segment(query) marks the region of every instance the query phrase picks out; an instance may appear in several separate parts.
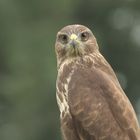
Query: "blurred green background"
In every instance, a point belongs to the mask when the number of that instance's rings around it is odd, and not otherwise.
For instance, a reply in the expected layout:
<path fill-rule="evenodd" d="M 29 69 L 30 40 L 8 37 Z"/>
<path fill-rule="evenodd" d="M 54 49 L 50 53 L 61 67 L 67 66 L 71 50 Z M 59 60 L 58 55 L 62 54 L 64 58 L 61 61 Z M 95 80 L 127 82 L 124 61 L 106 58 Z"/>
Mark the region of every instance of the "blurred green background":
<path fill-rule="evenodd" d="M 89 0 L 83 1 L 77 0 L 58 0 L 60 1 L 53 0 L 49 1 L 45 0 L 0 0 L 0 140 L 61 140 L 59 125 L 59 113 L 55 96 L 55 82 L 57 73 L 56 66 L 56 61 L 54 48 L 56 33 L 65 25 L 77 23 L 86 25 L 92 30 L 96 37 L 102 53 L 113 67 L 119 79 L 122 86 L 133 105 L 140 120 L 140 0 L 119 0 L 115 1 L 111 0 Z"/>

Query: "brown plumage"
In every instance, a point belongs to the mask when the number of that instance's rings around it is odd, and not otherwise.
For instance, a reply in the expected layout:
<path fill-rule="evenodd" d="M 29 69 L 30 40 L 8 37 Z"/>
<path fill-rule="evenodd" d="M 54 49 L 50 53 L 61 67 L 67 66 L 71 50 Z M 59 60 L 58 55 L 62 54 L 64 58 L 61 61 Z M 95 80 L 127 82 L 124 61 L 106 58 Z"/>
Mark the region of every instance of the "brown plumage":
<path fill-rule="evenodd" d="M 63 138 L 65 140 L 140 140 L 140 130 L 139 126 L 134 109 L 126 96 L 119 83 L 111 67 L 101 54 L 99 51 L 97 43 L 95 38 L 91 31 L 86 27 L 82 25 L 69 25 L 60 30 L 57 35 L 56 43 L 55 48 L 57 57 L 58 71 L 57 84 L 56 82 L 57 92 L 57 101 L 59 106 L 60 112 L 61 127 Z"/>

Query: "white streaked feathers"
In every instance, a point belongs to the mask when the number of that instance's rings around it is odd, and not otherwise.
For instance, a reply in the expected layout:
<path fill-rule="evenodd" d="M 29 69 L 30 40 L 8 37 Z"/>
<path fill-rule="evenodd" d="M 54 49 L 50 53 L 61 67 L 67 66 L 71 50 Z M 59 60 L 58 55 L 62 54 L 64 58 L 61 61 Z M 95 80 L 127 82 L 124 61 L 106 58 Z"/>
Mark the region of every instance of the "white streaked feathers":
<path fill-rule="evenodd" d="M 66 78 L 66 83 L 61 83 L 63 87 L 65 90 L 65 92 L 60 91 L 58 86 L 55 88 L 57 88 L 57 92 L 56 96 L 58 105 L 60 110 L 60 116 L 62 119 L 63 115 L 62 117 L 63 112 L 65 117 L 66 114 L 70 114 L 69 111 L 69 106 L 67 100 L 68 102 L 68 86 L 70 82 L 72 74 L 73 74 L 74 68 L 73 66 L 72 69 L 72 70 Z M 58 74 L 59 72 L 58 78 L 59 80 L 59 76 L 63 73 L 64 66 L 69 64 L 74 61 L 72 60 L 74 59 L 68 59 L 68 60 L 61 64 L 60 69 L 59 67 L 59 71 Z M 63 99 L 63 102 L 60 100 L 58 94 L 62 94 L 61 95 Z"/>
<path fill-rule="evenodd" d="M 56 85 L 57 92 L 56 96 L 58 105 L 60 110 L 60 115 L 61 119 L 63 117 L 62 114 L 65 113 L 64 116 L 67 114 L 71 114 L 69 112 L 68 97 L 68 87 L 71 80 L 71 77 L 73 74 L 76 64 L 79 63 L 79 62 L 81 58 L 80 57 L 78 58 L 71 58 L 67 59 L 63 62 L 61 64 L 58 69 L 58 75 L 57 79 L 58 81 L 60 77 L 63 72 L 65 66 L 67 66 L 72 63 L 73 63 L 75 64 L 71 67 L 71 71 L 67 77 L 65 77 L 66 81 L 65 79 L 66 82 L 65 83 L 61 83 L 61 84 L 63 87 L 65 92 L 60 91 L 59 87 L 57 86 Z M 92 54 L 89 55 L 86 55 L 82 58 L 84 62 L 88 62 L 87 63 L 91 61 L 93 62 L 93 65 L 94 63 L 93 58 L 97 57 Z M 63 97 L 63 103 L 60 99 L 58 95 L 59 94 L 61 94 L 62 99 Z M 94 65 L 92 66 L 94 67 Z"/>

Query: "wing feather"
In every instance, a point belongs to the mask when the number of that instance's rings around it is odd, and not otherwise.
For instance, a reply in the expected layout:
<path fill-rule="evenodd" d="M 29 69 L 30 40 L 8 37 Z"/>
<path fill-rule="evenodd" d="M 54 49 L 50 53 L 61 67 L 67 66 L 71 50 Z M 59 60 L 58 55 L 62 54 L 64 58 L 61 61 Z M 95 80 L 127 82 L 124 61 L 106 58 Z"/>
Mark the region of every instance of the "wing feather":
<path fill-rule="evenodd" d="M 111 79 L 107 74 L 102 71 L 98 69 L 91 70 L 83 68 L 84 69 L 80 69 L 76 71 L 75 72 L 72 77 L 69 87 L 69 103 L 71 111 L 71 113 L 76 121 L 81 124 L 84 130 L 88 132 L 90 136 L 94 136 L 97 140 L 99 138 L 106 139 L 104 138 L 112 139 L 116 140 L 117 138 L 121 140 L 122 138 L 122 140 L 129 137 L 130 140 L 138 140 L 137 134 L 139 129 L 139 127 L 137 119 L 134 111 L 132 106 L 128 99 L 120 88 Z"/>

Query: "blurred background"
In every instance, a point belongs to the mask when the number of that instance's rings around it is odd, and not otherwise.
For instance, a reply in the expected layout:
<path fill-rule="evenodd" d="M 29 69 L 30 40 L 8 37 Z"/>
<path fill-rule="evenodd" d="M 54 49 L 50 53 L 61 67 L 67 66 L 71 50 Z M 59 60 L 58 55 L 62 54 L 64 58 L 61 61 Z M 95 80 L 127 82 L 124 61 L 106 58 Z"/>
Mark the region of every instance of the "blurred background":
<path fill-rule="evenodd" d="M 60 1 L 53 0 L 49 1 L 45 0 L 0 0 L 0 140 L 60 140 L 61 138 L 60 134 L 59 113 L 55 96 L 55 82 L 57 74 L 55 53 L 54 48 L 56 33 L 65 25 L 77 23 L 86 25 L 91 29 L 96 37 L 102 53 L 112 66 L 116 73 L 122 86 L 133 105 L 140 120 L 140 0 L 119 0 L 115 1 L 109 0 L 89 0 L 83 1 L 77 0 L 58 0 Z"/>

